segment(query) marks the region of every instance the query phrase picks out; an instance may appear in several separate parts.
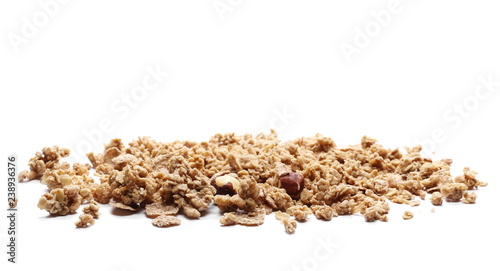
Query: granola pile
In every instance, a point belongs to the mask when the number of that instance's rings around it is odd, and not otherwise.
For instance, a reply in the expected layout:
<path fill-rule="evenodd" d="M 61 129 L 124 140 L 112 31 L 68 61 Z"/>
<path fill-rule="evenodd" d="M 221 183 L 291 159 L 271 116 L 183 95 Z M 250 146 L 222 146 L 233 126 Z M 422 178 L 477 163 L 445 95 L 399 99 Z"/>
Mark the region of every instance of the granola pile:
<path fill-rule="evenodd" d="M 418 206 L 428 193 L 433 205 L 441 205 L 443 200 L 455 202 L 474 203 L 477 195 L 469 191 L 488 184 L 476 179 L 476 172 L 464 167 L 463 175 L 453 178 L 450 173 L 451 158 L 435 161 L 421 156 L 422 147 L 406 148 L 406 153 L 385 148 L 371 138 L 363 137 L 360 144 L 343 148 L 338 148 L 332 139 L 319 134 L 283 142 L 279 141 L 274 130 L 269 134 L 249 135 L 217 134 L 205 142 L 181 141 L 162 143 L 146 137 L 139 138 L 125 146 L 120 139 L 114 139 L 105 145 L 102 153 L 87 153 L 90 164 L 68 163 L 60 160 L 70 154 L 70 150 L 56 146 L 44 149 L 29 160 L 29 169 L 18 174 L 20 181 L 40 179 L 41 183 L 47 185 L 49 191 L 40 198 L 38 206 L 53 215 L 75 214 L 82 204 L 88 204 L 75 224 L 78 228 L 91 226 L 99 215 L 99 204 L 106 204 L 133 212 L 145 207 L 147 217 L 152 218 L 152 224 L 158 227 L 167 227 L 182 224 L 176 216 L 179 212 L 190 218 L 199 218 L 213 202 L 220 209 L 222 216 L 219 222 L 225 226 L 237 224 L 251 226 L 261 225 L 267 215 L 276 212 L 275 217 L 282 222 L 287 233 L 294 233 L 298 222 L 305 222 L 310 214 L 321 220 L 329 220 L 340 215 L 362 214 L 367 222 L 388 220 L 389 202 Z M 402 217 L 409 219 L 414 215 L 407 211 Z"/>

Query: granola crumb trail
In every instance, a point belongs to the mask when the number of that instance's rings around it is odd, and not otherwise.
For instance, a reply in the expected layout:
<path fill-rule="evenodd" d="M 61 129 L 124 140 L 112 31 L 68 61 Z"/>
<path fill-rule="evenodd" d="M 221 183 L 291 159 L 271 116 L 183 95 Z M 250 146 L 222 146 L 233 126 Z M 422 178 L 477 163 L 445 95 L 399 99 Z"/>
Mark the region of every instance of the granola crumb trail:
<path fill-rule="evenodd" d="M 364 136 L 359 144 L 347 147 L 337 147 L 332 139 L 319 134 L 288 141 L 280 141 L 273 129 L 269 134 L 250 135 L 218 134 L 203 142 L 181 141 L 162 143 L 143 136 L 125 145 L 120 139 L 114 139 L 104 145 L 103 153 L 87 153 L 90 164 L 70 163 L 60 160 L 69 155 L 70 150 L 56 146 L 44 148 L 29 160 L 28 169 L 19 173 L 19 181 L 39 180 L 50 190 L 39 199 L 38 207 L 54 215 L 74 214 L 84 203 L 83 213 L 75 226 L 88 228 L 99 215 L 99 204 L 108 204 L 116 208 L 137 212 L 144 207 L 153 225 L 159 227 L 177 226 L 182 222 L 175 215 L 183 214 L 192 219 L 200 218 L 214 202 L 222 214 L 219 222 L 224 226 L 236 225 L 255 226 L 263 224 L 265 216 L 274 212 L 277 219 L 283 223 L 288 234 L 294 233 L 298 222 L 307 221 L 310 214 L 326 222 L 340 215 L 362 214 L 367 222 L 388 221 L 389 202 L 418 207 L 429 193 L 432 205 L 442 205 L 444 200 L 451 202 L 475 203 L 477 194 L 468 190 L 475 190 L 488 184 L 477 179 L 477 172 L 465 167 L 462 175 L 454 177 L 450 174 L 451 158 L 434 161 L 421 155 L 422 146 L 407 148 L 403 151 L 385 148 L 374 139 Z M 405 220 L 414 215 L 407 211 L 404 215 Z"/>

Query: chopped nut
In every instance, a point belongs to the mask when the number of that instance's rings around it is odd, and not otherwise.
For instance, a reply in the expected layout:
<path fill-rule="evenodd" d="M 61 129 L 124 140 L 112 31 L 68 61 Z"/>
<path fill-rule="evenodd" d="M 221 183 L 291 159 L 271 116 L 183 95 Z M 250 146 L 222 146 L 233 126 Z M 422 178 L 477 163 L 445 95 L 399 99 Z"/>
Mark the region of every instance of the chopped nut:
<path fill-rule="evenodd" d="M 237 193 L 240 189 L 240 182 L 234 177 L 227 175 L 223 176 L 220 176 L 216 178 L 211 181 L 211 185 L 215 187 L 218 195 L 229 195 L 231 196 Z"/>
<path fill-rule="evenodd" d="M 410 206 L 412 207 L 419 206 L 420 205 L 420 201 L 410 201 Z"/>
<path fill-rule="evenodd" d="M 160 202 L 154 202 L 156 203 L 149 204 L 145 206 L 147 216 L 153 218 L 163 215 L 174 215 L 178 213 L 179 209 L 179 207 L 175 205 L 171 204 L 167 204 Z"/>

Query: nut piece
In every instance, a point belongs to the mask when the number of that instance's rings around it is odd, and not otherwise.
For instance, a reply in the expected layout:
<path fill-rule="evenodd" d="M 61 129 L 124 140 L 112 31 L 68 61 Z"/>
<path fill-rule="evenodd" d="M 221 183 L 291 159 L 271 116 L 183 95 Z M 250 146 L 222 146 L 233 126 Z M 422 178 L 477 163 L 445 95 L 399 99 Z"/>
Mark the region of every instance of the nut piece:
<path fill-rule="evenodd" d="M 303 176 L 297 173 L 293 172 L 289 172 L 287 173 L 281 174 L 279 178 L 279 187 L 284 188 L 287 193 L 288 194 L 292 196 L 298 195 L 302 190 L 304 187 L 304 180 Z"/>
<path fill-rule="evenodd" d="M 211 181 L 211 185 L 215 187 L 217 191 L 216 194 L 221 195 L 229 195 L 231 196 L 237 193 L 240 189 L 240 183 L 237 179 L 233 177 L 228 175 L 223 175 L 225 176 L 220 176 Z"/>
<path fill-rule="evenodd" d="M 405 211 L 403 215 L 403 219 L 408 220 L 413 218 L 413 213 L 409 211 Z"/>

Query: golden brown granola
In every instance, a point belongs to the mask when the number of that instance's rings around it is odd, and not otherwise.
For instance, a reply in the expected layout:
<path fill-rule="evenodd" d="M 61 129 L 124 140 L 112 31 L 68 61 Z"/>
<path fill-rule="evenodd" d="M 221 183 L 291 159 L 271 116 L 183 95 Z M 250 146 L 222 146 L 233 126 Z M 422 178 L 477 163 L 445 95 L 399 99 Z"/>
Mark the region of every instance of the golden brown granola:
<path fill-rule="evenodd" d="M 80 191 L 80 187 L 76 185 L 68 185 L 62 188 L 56 188 L 45 194 L 39 199 L 38 206 L 41 209 L 46 210 L 52 215 L 65 215 L 70 213 L 74 213 L 80 206 L 82 202 L 82 197 L 79 193 Z"/>
<path fill-rule="evenodd" d="M 82 203 L 91 203 L 84 210 L 84 214 L 96 217 L 98 203 L 132 211 L 145 208 L 147 217 L 154 218 L 153 225 L 161 227 L 181 224 L 175 217 L 180 212 L 190 218 L 199 218 L 213 202 L 222 213 L 221 225 L 259 225 L 263 223 L 265 215 L 275 212 L 283 220 L 288 233 L 295 232 L 296 221 L 306 221 L 309 214 L 314 214 L 318 219 L 329 220 L 340 215 L 362 214 L 366 221 L 388 221 L 389 202 L 416 206 L 430 194 L 433 205 L 441 205 L 444 197 L 447 201 L 475 202 L 477 195 L 468 191 L 488 184 L 477 179 L 477 172 L 464 168 L 463 175 L 453 178 L 450 172 L 451 158 L 434 161 L 421 155 L 422 147 L 405 148 L 404 153 L 397 149 L 384 148 L 373 138 L 363 137 L 359 144 L 343 148 L 337 147 L 332 139 L 319 134 L 283 142 L 279 141 L 273 129 L 270 134 L 249 135 L 217 134 L 204 142 L 180 141 L 161 143 L 146 137 L 141 137 L 125 145 L 120 139 L 114 139 L 104 146 L 103 152 L 86 154 L 91 165 L 85 164 L 61 162 L 61 158 L 69 155 L 69 150 L 57 147 L 45 148 L 30 159 L 29 168 L 18 175 L 20 180 L 38 179 L 50 189 L 40 200 L 39 207 L 53 214 L 64 215 L 75 212 Z"/>
<path fill-rule="evenodd" d="M 99 212 L 99 208 L 100 208 L 97 202 L 93 200 L 91 200 L 89 205 L 83 208 L 83 213 L 91 215 L 94 219 L 96 219 L 102 214 Z"/>

